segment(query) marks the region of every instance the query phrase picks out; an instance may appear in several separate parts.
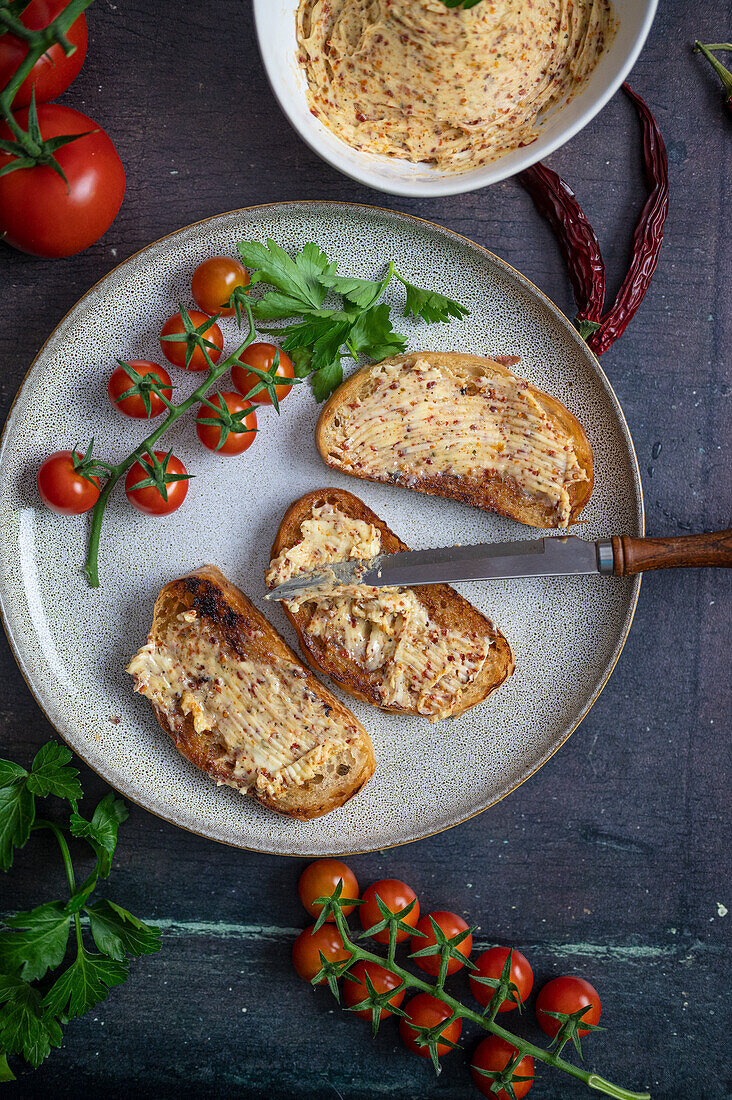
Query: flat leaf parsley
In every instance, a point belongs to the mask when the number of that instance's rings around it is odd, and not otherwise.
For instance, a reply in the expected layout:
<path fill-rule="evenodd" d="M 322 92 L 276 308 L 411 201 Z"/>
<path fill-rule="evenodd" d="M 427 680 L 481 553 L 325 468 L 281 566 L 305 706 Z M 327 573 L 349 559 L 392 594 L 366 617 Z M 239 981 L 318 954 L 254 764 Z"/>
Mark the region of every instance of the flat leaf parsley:
<path fill-rule="evenodd" d="M 0 868 L 5 872 L 12 866 L 15 849 L 23 847 L 34 830 L 48 830 L 55 836 L 62 854 L 69 890 L 69 900 L 52 900 L 27 911 L 3 916 L 0 934 L 0 1082 L 15 1080 L 6 1056 L 20 1056 L 35 1069 L 62 1040 L 62 1026 L 93 1008 L 107 997 L 110 988 L 128 979 L 129 958 L 158 952 L 160 948 L 160 930 L 142 921 L 112 901 L 100 898 L 88 903 L 100 881 L 109 875 L 119 826 L 128 816 L 123 802 L 110 793 L 99 802 L 89 821 L 79 813 L 78 804 L 82 794 L 78 770 L 68 765 L 73 755 L 67 748 L 52 741 L 39 750 L 29 770 L 8 760 L 0 760 Z M 81 838 L 89 844 L 96 858 L 94 866 L 81 885 L 77 886 L 68 838 Z M 50 796 L 64 799 L 72 806 L 67 825 L 36 817 L 36 799 Z M 97 951 L 89 951 L 83 939 L 87 927 Z M 70 962 L 64 967 L 70 950 Z"/>
<path fill-rule="evenodd" d="M 382 279 L 373 280 L 337 275 L 337 267 L 315 243 L 309 242 L 293 258 L 270 238 L 264 244 L 257 241 L 242 241 L 238 247 L 243 262 L 251 271 L 251 285 L 264 284 L 273 287 L 251 303 L 253 317 L 259 320 L 290 321 L 276 327 L 259 326 L 262 331 L 276 333 L 295 364 L 297 377 L 311 376 L 312 391 L 319 402 L 325 400 L 343 380 L 342 359 L 364 357 L 379 360 L 404 352 L 407 338 L 394 330 L 390 304 L 381 300 L 388 285 L 394 280 L 402 284 L 406 291 L 405 315 L 431 323 L 464 318 L 469 311 L 457 302 L 437 292 L 418 288 L 399 273 L 391 261 Z M 233 307 L 240 307 L 250 288 L 235 290 Z M 328 295 L 341 297 L 340 308 L 328 308 Z"/>

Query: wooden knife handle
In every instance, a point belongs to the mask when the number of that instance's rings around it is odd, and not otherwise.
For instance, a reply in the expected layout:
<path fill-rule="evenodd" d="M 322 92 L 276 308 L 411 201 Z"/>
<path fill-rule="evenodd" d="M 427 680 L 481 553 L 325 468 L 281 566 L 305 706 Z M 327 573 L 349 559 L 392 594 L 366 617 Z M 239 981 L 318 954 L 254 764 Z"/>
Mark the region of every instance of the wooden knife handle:
<path fill-rule="evenodd" d="M 611 541 L 614 559 L 613 571 L 615 575 L 624 576 L 645 571 L 681 567 L 732 567 L 732 529 L 723 531 L 685 536 L 654 538 L 613 537 Z"/>

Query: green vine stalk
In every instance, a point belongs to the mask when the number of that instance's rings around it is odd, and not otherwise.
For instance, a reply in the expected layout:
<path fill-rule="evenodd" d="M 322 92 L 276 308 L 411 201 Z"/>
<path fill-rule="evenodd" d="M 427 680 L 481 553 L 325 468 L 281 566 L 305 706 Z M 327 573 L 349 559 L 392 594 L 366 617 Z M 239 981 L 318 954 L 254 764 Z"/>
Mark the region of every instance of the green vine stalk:
<path fill-rule="evenodd" d="M 365 948 L 351 938 L 349 926 L 342 909 L 354 900 L 341 898 L 342 883 L 338 884 L 332 896 L 317 899 L 324 906 L 314 928 L 319 928 L 331 913 L 345 948 L 352 956 L 341 963 L 330 962 L 321 954 L 322 969 L 311 981 L 315 985 L 326 980 L 338 1000 L 337 979 L 345 975 L 356 962 L 365 961 L 387 968 L 401 979 L 401 986 L 382 995 L 371 992 L 359 1009 L 366 1006 L 383 1007 L 385 999 L 404 989 L 413 989 L 438 999 L 450 1009 L 451 1016 L 433 1029 L 413 1028 L 418 1033 L 417 1044 L 428 1048 L 437 1073 L 439 1069 L 436 1046 L 446 1041 L 439 1036 L 455 1020 L 467 1020 L 510 1043 L 519 1053 L 520 1057 L 528 1056 L 580 1080 L 589 1088 L 619 1100 L 650 1100 L 650 1093 L 631 1091 L 615 1084 L 598 1074 L 573 1065 L 561 1057 L 561 1050 L 576 1031 L 576 1023 L 570 1016 L 556 1038 L 557 1050 L 540 1047 L 496 1024 L 495 1017 L 508 989 L 510 978 L 510 955 L 502 979 L 490 1003 L 494 1006 L 483 1014 L 468 1008 L 444 989 L 449 958 L 465 958 L 451 941 L 438 942 L 431 953 L 441 955 L 440 975 L 434 984 L 416 976 L 395 961 L 398 922 L 406 916 L 409 908 L 393 914 L 382 904 L 378 905 L 384 920 L 361 934 L 362 939 L 387 926 L 389 933 L 389 944 L 386 958 Z M 388 1010 L 395 1012 L 393 1006 L 387 1005 Z M 403 1015 L 397 1008 L 396 1014 Z"/>

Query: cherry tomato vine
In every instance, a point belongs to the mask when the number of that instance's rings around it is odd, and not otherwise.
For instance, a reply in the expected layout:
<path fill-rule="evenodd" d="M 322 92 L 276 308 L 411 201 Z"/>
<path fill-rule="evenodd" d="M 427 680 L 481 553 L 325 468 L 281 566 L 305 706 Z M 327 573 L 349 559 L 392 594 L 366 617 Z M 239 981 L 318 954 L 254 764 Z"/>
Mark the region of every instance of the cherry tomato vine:
<path fill-rule="evenodd" d="M 486 1069 L 474 1059 L 474 1079 L 486 1082 L 485 1095 L 522 1097 L 530 1085 L 523 1069 L 537 1060 L 580 1080 L 589 1088 L 620 1100 L 650 1100 L 650 1093 L 629 1091 L 596 1073 L 573 1065 L 560 1056 L 569 1041 L 579 1050 L 579 1037 L 597 1028 L 586 1020 L 591 1004 L 569 1013 L 547 1012 L 557 1030 L 548 1048 L 540 1047 L 499 1025 L 495 1018 L 506 999 L 518 997 L 511 970 L 512 953 L 508 952 L 499 980 L 485 980 L 495 992 L 481 1014 L 460 1002 L 444 988 L 452 959 L 475 970 L 464 944 L 472 928 L 451 937 L 440 933 L 438 922 L 433 922 L 433 944 L 418 951 L 422 961 L 433 954 L 439 961 L 439 974 L 433 984 L 417 976 L 396 962 L 397 943 L 403 933 L 420 935 L 408 921 L 416 906 L 416 899 L 395 912 L 376 893 L 375 900 L 381 920 L 353 937 L 344 912 L 363 901 L 345 897 L 341 880 L 330 894 L 314 899 L 321 912 L 315 924 L 298 938 L 298 943 L 310 935 L 317 937 L 328 920 L 335 923 L 336 939 L 329 933 L 327 954 L 319 950 L 320 970 L 307 974 L 313 985 L 326 984 L 340 1002 L 339 978 L 358 982 L 365 996 L 356 1002 L 352 993 L 346 998 L 349 1011 L 371 1015 L 374 1035 L 386 1014 L 399 1016 L 403 1040 L 418 1053 L 425 1051 L 439 1075 L 440 1069 L 439 1055 L 454 1047 L 463 1021 L 471 1022 L 501 1040 L 501 1058 L 485 1059 Z M 422 1026 L 411 1019 L 408 1008 L 400 1008 L 400 996 L 407 990 L 415 990 L 423 1005 L 431 1009 L 432 1026 Z M 375 939 L 385 932 L 388 936 L 386 959 L 362 946 L 358 939 Z M 385 969 L 399 981 L 374 983 L 363 969 L 370 966 Z M 357 967 L 356 976 L 349 973 Z"/>

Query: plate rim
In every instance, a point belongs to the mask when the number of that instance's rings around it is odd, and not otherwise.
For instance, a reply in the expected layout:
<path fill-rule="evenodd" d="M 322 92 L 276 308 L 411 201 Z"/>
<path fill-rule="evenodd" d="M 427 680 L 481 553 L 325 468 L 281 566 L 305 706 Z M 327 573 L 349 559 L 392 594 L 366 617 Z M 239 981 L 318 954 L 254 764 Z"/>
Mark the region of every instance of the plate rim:
<path fill-rule="evenodd" d="M 50 342 L 72 314 L 90 297 L 103 282 L 133 259 L 178 235 L 213 221 L 243 213 L 286 207 L 322 207 L 375 212 L 400 221 L 415 222 L 474 247 L 530 288 L 577 339 L 581 340 L 574 325 L 558 306 L 524 274 L 480 243 L 441 224 L 415 215 L 372 204 L 323 199 L 294 199 L 267 203 L 259 203 L 218 213 L 177 228 L 133 252 L 100 277 L 60 318 L 34 356 L 14 395 L 0 431 L 0 464 L 16 408 L 32 372 Z M 623 624 L 621 637 L 593 695 L 561 738 L 530 772 L 523 776 L 511 787 L 492 801 L 469 814 L 438 829 L 385 845 L 350 849 L 330 854 L 329 858 L 345 857 L 392 849 L 425 840 L 462 825 L 496 806 L 534 776 L 566 743 L 592 709 L 607 685 L 628 639 L 637 607 L 643 574 L 634 576 L 630 605 Z M 247 852 L 293 859 L 312 858 L 299 853 L 277 851 L 225 839 L 177 821 L 116 786 L 71 743 L 66 734 L 50 717 L 26 669 L 6 617 L 4 591 L 0 585 L 0 623 L 19 671 L 36 703 L 51 727 L 69 749 L 107 785 L 133 804 L 168 824 L 209 841 Z M 594 361 L 594 369 L 610 395 L 627 441 L 639 507 L 638 516 L 641 536 L 645 534 L 645 505 L 642 482 L 635 446 L 623 409 L 612 385 L 594 352 L 585 344 L 586 351 Z"/>

